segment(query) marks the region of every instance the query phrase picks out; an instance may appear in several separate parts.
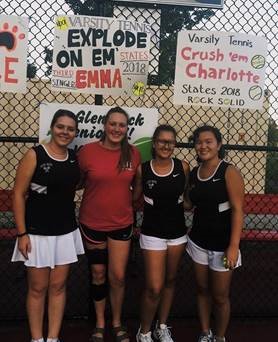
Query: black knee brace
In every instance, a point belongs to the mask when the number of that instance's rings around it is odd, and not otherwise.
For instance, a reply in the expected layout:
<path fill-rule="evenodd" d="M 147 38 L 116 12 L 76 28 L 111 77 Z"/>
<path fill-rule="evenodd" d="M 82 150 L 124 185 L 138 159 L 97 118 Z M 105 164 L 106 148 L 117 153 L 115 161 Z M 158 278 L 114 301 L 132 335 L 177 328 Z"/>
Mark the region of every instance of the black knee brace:
<path fill-rule="evenodd" d="M 108 258 L 108 254 L 107 249 L 86 249 L 86 254 L 89 265 L 96 264 L 102 264 L 107 265 Z"/>
<path fill-rule="evenodd" d="M 92 297 L 94 301 L 100 301 L 107 297 L 108 289 L 108 283 L 106 282 L 100 285 L 92 284 Z"/>

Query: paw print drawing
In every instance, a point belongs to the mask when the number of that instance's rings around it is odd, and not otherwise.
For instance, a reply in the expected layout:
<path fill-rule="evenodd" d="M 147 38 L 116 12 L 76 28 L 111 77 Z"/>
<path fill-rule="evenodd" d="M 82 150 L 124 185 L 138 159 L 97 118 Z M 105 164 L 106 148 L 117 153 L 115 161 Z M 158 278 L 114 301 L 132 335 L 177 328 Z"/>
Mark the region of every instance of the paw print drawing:
<path fill-rule="evenodd" d="M 0 47 L 4 47 L 8 50 L 10 51 L 15 49 L 16 47 L 17 41 L 18 39 L 21 40 L 25 38 L 25 34 L 23 33 L 18 32 L 18 28 L 15 24 L 10 30 L 8 23 L 4 23 L 2 29 L 0 29 Z"/>

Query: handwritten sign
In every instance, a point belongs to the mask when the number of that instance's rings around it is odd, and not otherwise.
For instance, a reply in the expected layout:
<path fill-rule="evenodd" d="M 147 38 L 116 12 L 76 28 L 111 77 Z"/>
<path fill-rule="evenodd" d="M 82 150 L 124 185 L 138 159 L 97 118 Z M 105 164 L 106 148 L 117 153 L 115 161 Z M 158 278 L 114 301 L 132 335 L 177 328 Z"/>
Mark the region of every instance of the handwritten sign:
<path fill-rule="evenodd" d="M 147 81 L 149 58 L 149 51 L 151 27 L 146 23 L 138 23 L 133 21 L 101 17 L 77 16 L 60 16 L 55 19 L 55 32 L 53 62 L 52 77 L 52 90 L 58 90 L 120 96 L 120 95 L 135 96 L 139 96 L 144 94 Z"/>
<path fill-rule="evenodd" d="M 264 84 L 266 61 L 267 43 L 265 38 L 244 34 L 225 32 L 182 31 L 178 35 L 174 95 L 174 104 L 180 104 L 240 108 L 261 109 L 263 105 L 264 93 Z"/>
<path fill-rule="evenodd" d="M 78 122 L 78 132 L 74 141 L 70 147 L 76 150 L 83 145 L 90 142 L 98 140 L 103 136 L 103 121 L 106 114 L 111 107 L 107 106 L 100 106 L 54 103 L 42 103 L 40 107 L 39 140 L 41 143 L 46 142 L 50 139 L 50 123 L 55 112 L 59 109 L 64 109 L 72 111 L 77 116 Z M 129 121 L 128 136 L 129 142 L 137 146 L 140 152 L 141 152 L 142 160 L 147 160 L 151 158 L 151 138 L 158 123 L 158 110 L 153 108 L 121 107 L 129 114 Z"/>
<path fill-rule="evenodd" d="M 0 92 L 25 93 L 26 91 L 26 83 L 27 61 L 28 26 L 28 18 L 15 16 L 0 15 Z"/>

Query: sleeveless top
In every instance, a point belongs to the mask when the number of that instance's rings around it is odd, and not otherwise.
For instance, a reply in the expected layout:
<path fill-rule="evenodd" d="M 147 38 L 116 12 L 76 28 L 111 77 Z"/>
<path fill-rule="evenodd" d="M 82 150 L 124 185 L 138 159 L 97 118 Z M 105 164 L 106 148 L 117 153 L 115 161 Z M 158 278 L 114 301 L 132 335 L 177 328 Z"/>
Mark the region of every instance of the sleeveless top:
<path fill-rule="evenodd" d="M 64 160 L 53 159 L 42 145 L 33 147 L 36 154 L 36 167 L 29 186 L 28 197 L 26 201 L 25 219 L 27 232 L 30 234 L 52 236 L 66 234 L 76 229 L 77 225 L 75 217 L 75 202 L 74 204 L 75 189 L 80 177 L 79 166 L 74 151 L 69 149 L 68 152 L 68 157 Z"/>
<path fill-rule="evenodd" d="M 205 249 L 216 251 L 224 251 L 229 245 L 231 230 L 231 212 L 228 194 L 226 187 L 225 174 L 229 164 L 223 160 L 219 164 L 213 175 L 206 179 L 202 179 L 198 176 L 199 172 L 200 166 L 196 167 L 191 171 L 189 183 L 189 196 L 194 206 L 193 227 L 189 234 L 190 239 L 197 245 Z"/>
<path fill-rule="evenodd" d="M 152 167 L 151 160 L 142 164 L 142 181 L 144 200 L 144 204 L 143 219 L 141 231 L 143 234 L 164 239 L 176 239 L 186 234 L 184 211 L 183 204 L 183 196 L 185 188 L 185 175 L 181 160 L 176 159 L 172 159 L 172 170 L 166 175 L 160 175 L 156 174 Z"/>

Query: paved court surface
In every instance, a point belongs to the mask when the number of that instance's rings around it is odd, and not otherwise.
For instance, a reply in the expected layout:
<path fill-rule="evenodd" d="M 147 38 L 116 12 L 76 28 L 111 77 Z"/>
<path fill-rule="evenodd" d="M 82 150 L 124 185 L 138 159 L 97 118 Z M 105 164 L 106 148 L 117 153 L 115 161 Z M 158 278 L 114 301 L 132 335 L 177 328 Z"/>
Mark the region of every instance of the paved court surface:
<path fill-rule="evenodd" d="M 277 341 L 277 335 L 278 317 L 277 319 L 261 320 L 256 320 L 248 321 L 244 319 L 240 320 L 239 319 L 233 320 L 230 324 L 227 336 L 227 342 L 260 342 Z M 63 329 L 61 334 L 62 342 L 85 342 L 89 341 L 91 329 L 91 324 L 86 320 L 74 320 L 68 321 L 66 320 L 63 325 Z M 26 321 L 22 322 L 1 322 L 0 323 L 0 342 L 29 342 L 30 340 Z M 198 332 L 198 321 L 191 319 L 184 319 L 171 322 L 173 336 L 175 342 L 197 342 Z M 132 336 L 132 342 L 135 341 L 136 330 L 138 326 L 138 322 L 134 320 L 127 321 L 127 325 Z M 112 342 L 113 340 L 108 330 L 105 341 L 108 342 Z"/>

